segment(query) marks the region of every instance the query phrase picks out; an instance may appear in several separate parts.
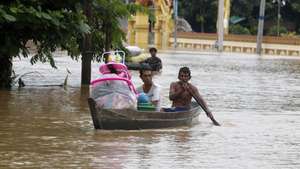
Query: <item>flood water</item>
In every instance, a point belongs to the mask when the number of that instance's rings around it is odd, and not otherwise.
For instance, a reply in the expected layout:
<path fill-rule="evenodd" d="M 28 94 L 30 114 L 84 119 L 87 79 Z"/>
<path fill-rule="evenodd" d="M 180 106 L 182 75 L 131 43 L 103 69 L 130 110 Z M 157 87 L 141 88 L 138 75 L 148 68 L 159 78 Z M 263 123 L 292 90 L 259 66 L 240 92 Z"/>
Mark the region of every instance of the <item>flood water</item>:
<path fill-rule="evenodd" d="M 0 91 L 0 168 L 68 168 L 135 169 L 183 169 L 192 169 L 196 168 L 211 169 L 229 168 L 240 169 L 293 169 L 300 169 L 300 59 L 280 57 L 261 57 L 252 55 L 222 54 L 169 54 L 160 54 L 164 65 L 162 74 L 155 77 L 155 81 L 162 86 L 163 105 L 170 105 L 168 98 L 168 89 L 171 82 L 177 80 L 177 74 L 180 66 L 189 66 L 192 71 L 192 83 L 196 85 L 207 102 L 215 117 L 223 125 L 219 127 L 213 126 L 203 112 L 199 117 L 200 123 L 192 127 L 187 127 L 168 129 L 125 131 L 121 130 L 109 131 L 94 130 L 87 103 L 88 91 L 86 87 L 80 88 L 80 63 L 61 55 L 55 58 L 59 69 L 53 69 L 47 64 L 37 64 L 32 67 L 27 59 L 15 60 L 14 67 L 16 74 L 28 73 L 21 78 L 27 86 L 21 89 L 15 88 L 11 91 Z M 67 88 L 43 85 L 58 85 L 63 83 L 67 73 L 66 68 L 70 71 Z M 137 72 L 132 72 L 134 84 L 141 85 Z M 98 63 L 93 63 L 93 79 L 97 76 Z"/>

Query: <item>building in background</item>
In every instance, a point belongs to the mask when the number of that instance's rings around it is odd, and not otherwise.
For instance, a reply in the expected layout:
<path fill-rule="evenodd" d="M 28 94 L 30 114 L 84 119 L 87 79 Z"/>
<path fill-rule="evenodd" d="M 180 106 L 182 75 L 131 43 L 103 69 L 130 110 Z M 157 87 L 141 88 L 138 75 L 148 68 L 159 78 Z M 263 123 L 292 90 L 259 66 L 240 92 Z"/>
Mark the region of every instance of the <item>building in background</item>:
<path fill-rule="evenodd" d="M 154 46 L 159 49 L 163 49 L 168 48 L 169 44 L 169 39 L 170 35 L 173 31 L 174 26 L 172 16 L 173 12 L 172 7 L 172 0 L 138 0 L 134 2 L 140 4 L 149 8 L 149 14 L 139 13 L 139 12 L 134 16 L 128 20 L 128 27 L 127 32 L 128 30 L 127 38 L 129 46 L 130 45 L 138 46 L 142 48 L 147 48 L 151 46 Z"/>

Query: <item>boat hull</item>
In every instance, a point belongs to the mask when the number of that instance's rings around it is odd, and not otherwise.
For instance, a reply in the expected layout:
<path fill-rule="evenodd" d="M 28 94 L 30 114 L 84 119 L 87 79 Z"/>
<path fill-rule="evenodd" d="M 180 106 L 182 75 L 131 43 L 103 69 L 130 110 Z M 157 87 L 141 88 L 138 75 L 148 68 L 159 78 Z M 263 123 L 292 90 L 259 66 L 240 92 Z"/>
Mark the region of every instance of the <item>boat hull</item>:
<path fill-rule="evenodd" d="M 112 109 L 100 109 L 96 107 L 96 103 L 93 99 L 89 98 L 88 101 L 93 122 L 95 129 L 121 129 L 128 130 L 147 129 L 151 129 L 166 128 L 184 126 L 190 126 L 197 123 L 199 116 L 200 112 L 199 111 L 200 107 L 195 104 L 192 107 L 189 111 L 171 112 L 162 112 L 144 111 L 140 111 L 129 109 L 118 110 Z"/>

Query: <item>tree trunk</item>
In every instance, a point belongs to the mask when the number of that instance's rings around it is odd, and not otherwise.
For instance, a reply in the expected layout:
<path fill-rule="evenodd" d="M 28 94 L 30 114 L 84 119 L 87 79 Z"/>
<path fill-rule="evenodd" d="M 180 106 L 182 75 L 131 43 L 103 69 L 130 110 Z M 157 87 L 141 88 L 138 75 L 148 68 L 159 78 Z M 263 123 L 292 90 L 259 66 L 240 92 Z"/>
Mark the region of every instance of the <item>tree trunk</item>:
<path fill-rule="evenodd" d="M 91 35 L 89 34 L 85 34 L 85 36 L 83 40 L 83 46 L 82 59 L 82 63 L 81 80 L 81 84 L 84 85 L 88 85 L 90 84 L 91 76 L 91 62 L 93 54 L 91 48 L 92 50 L 91 41 Z M 86 0 L 85 2 L 84 0 L 84 10 L 85 14 L 87 17 L 89 24 L 91 23 L 91 2 L 90 0 Z"/>
<path fill-rule="evenodd" d="M 88 50 L 84 50 L 82 54 L 82 63 L 81 80 L 81 84 L 84 85 L 89 85 L 91 80 L 91 62 L 93 53 L 92 52 Z M 88 37 L 84 38 L 86 39 Z M 84 40 L 86 41 L 88 40 L 86 40 Z"/>
<path fill-rule="evenodd" d="M 0 56 L 0 65 L 1 63 L 0 70 L 0 89 L 7 89 L 11 88 L 12 79 L 11 74 L 12 76 L 12 58 L 7 56 Z"/>
<path fill-rule="evenodd" d="M 112 40 L 112 36 L 111 27 L 112 26 L 110 22 L 107 22 L 105 25 L 106 28 L 104 29 L 106 29 L 105 34 L 105 51 L 107 52 L 113 49 L 111 49 L 112 45 L 111 47 L 112 43 L 111 44 Z"/>

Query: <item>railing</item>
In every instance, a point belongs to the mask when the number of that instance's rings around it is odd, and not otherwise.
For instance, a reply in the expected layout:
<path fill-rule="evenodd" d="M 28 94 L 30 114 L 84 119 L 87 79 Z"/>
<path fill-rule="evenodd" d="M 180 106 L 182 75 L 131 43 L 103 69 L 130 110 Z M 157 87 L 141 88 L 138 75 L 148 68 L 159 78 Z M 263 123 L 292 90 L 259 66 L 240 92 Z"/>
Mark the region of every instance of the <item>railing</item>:
<path fill-rule="evenodd" d="M 300 45 L 300 37 L 284 37 L 268 36 L 264 36 L 263 39 L 263 43 L 282 44 L 296 45 Z M 217 40 L 217 34 L 213 33 L 205 33 L 187 32 L 178 32 L 177 34 L 177 38 L 181 38 L 198 39 Z M 256 36 L 248 35 L 224 35 L 224 40 L 227 41 L 249 42 L 255 42 L 256 44 Z"/>
<path fill-rule="evenodd" d="M 300 37 L 278 37 L 264 36 L 263 39 L 262 50 L 263 54 L 278 55 L 300 56 Z M 177 35 L 177 45 L 179 49 L 195 50 L 210 51 L 216 51 L 217 43 L 216 44 L 217 38 L 217 34 L 204 33 L 186 32 L 179 32 Z M 256 36 L 246 35 L 225 35 L 224 38 L 223 47 L 225 52 L 235 52 L 252 53 L 256 53 Z M 173 48 L 174 39 L 172 36 L 169 40 L 169 48 Z"/>

